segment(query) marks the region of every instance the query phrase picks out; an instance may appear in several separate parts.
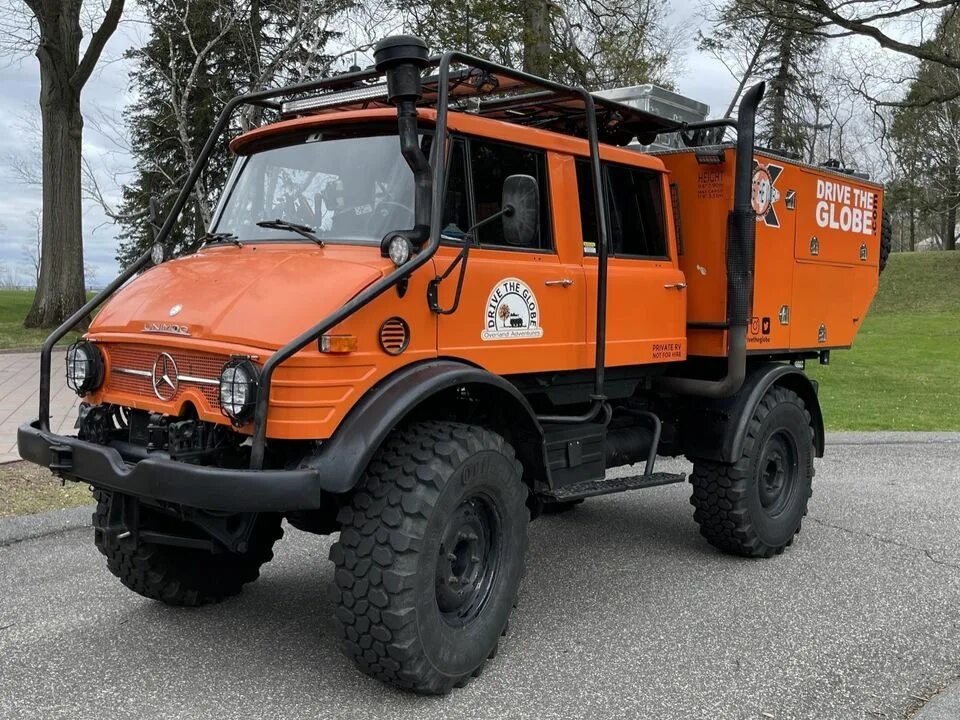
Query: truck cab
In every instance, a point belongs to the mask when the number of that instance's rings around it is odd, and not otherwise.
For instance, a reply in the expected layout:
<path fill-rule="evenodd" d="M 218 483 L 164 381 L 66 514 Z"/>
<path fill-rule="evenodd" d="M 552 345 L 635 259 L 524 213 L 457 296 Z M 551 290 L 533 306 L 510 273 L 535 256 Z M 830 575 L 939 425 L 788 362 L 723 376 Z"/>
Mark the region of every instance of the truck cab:
<path fill-rule="evenodd" d="M 864 180 L 757 153 L 752 136 L 762 85 L 745 94 L 737 121 L 683 123 L 457 52 L 430 59 L 417 38 L 397 35 L 378 44 L 374 69 L 236 98 L 227 105 L 150 251 L 50 337 L 42 350 L 39 418 L 18 431 L 21 455 L 95 491 L 95 543 L 124 586 L 168 604 L 200 605 L 236 594 L 271 556 L 283 519 L 300 531 L 340 535 L 329 551 L 335 571 L 336 629 L 345 653 L 368 674 L 417 692 L 444 693 L 471 680 L 495 652 L 520 587 L 530 518 L 570 508 L 589 497 L 687 480 L 685 474 L 656 472 L 657 456 L 689 457 L 695 517 L 706 540 L 728 553 L 769 558 L 794 542 L 810 493 L 814 458 L 823 454 L 823 422 L 815 388 L 798 366 L 851 343 L 876 288 L 883 238 L 882 189 Z M 265 107 L 275 119 L 230 139 L 235 161 L 210 226 L 197 252 L 167 259 L 163 243 L 238 106 Z M 56 436 L 48 424 L 52 347 L 73 325 L 102 304 L 88 331 L 66 354 L 68 384 L 83 398 L 75 436 Z M 803 237 L 818 188 L 830 182 L 832 196 L 856 199 L 833 228 L 826 208 L 816 247 Z M 654 154 L 638 151 L 664 133 L 680 133 L 686 146 Z M 843 302 L 825 302 L 817 291 L 826 282 L 844 284 Z M 608 480 L 607 469 L 634 465 L 632 472 Z"/>

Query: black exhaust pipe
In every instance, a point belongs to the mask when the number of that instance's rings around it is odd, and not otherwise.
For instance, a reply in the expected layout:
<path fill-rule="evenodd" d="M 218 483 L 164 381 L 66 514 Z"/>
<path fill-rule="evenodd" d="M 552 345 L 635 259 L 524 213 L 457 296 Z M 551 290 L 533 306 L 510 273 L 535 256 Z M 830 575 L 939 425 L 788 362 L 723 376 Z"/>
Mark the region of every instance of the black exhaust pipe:
<path fill-rule="evenodd" d="M 432 192 L 432 174 L 428 159 L 419 146 L 416 105 L 422 97 L 421 75 L 428 62 L 428 49 L 424 41 L 412 35 L 397 35 L 384 38 L 374 47 L 375 68 L 386 75 L 388 100 L 397 108 L 399 137 L 402 155 L 414 174 L 415 184 L 414 213 L 415 221 L 413 230 L 389 233 L 384 239 L 384 246 L 397 233 L 406 237 L 418 248 L 429 238 Z"/>
<path fill-rule="evenodd" d="M 743 384 L 746 371 L 746 341 L 753 300 L 756 217 L 752 204 L 752 183 L 756 112 L 765 90 L 765 82 L 760 82 L 745 92 L 740 103 L 737 120 L 737 137 L 733 208 L 728 217 L 727 233 L 727 305 L 728 347 L 726 376 L 719 380 L 708 380 L 693 378 L 667 377 L 662 379 L 661 385 L 664 389 L 679 394 L 721 398 L 735 394 Z"/>

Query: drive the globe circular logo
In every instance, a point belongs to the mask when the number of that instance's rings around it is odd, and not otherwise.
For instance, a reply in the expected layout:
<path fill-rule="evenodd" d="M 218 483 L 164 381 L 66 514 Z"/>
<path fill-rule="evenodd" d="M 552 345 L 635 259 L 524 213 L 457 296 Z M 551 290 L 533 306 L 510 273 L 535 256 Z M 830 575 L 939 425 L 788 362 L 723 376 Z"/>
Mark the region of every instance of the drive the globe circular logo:
<path fill-rule="evenodd" d="M 539 306 L 534 292 L 526 283 L 516 278 L 507 278 L 500 281 L 490 293 L 485 309 L 485 322 L 481 337 L 485 341 L 539 338 L 543 336 Z"/>

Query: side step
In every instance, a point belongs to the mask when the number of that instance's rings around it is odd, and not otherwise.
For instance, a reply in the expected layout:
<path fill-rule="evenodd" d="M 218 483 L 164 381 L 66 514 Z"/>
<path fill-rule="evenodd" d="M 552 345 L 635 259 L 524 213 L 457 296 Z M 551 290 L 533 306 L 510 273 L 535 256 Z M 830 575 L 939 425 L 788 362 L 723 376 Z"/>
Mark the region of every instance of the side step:
<path fill-rule="evenodd" d="M 566 501 L 651 487 L 683 482 L 687 479 L 684 473 L 653 473 L 648 475 L 640 475 L 592 481 L 583 481 L 564 486 L 544 495 L 548 499 L 556 501 Z"/>

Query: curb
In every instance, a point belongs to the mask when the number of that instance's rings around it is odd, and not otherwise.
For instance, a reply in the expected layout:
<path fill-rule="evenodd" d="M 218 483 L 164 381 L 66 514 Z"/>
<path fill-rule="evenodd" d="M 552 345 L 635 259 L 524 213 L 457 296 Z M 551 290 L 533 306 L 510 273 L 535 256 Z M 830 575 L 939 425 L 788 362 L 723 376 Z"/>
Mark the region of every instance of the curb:
<path fill-rule="evenodd" d="M 887 445 L 910 444 L 945 444 L 960 443 L 960 432 L 932 431 L 877 431 L 865 432 L 860 431 L 856 432 L 826 432 L 826 445 Z"/>
<path fill-rule="evenodd" d="M 86 505 L 77 507 L 31 515 L 6 518 L 0 518 L 0 547 L 6 546 L 20 542 L 66 531 L 91 526 L 91 518 L 95 505 Z"/>
<path fill-rule="evenodd" d="M 960 715 L 960 681 L 954 681 L 935 696 L 915 714 L 910 716 L 912 720 L 956 720 Z"/>

